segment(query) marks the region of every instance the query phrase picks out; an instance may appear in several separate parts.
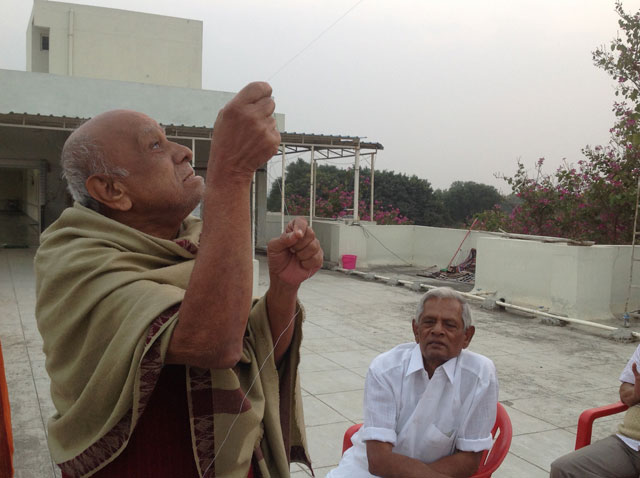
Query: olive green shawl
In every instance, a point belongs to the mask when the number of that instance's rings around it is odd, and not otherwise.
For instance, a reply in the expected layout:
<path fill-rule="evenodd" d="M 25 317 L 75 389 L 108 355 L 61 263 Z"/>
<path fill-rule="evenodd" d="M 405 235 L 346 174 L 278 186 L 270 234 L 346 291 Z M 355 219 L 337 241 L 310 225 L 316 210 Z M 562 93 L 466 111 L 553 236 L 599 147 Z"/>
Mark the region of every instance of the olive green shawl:
<path fill-rule="evenodd" d="M 201 220 L 191 217 L 185 219 L 178 239 L 171 241 L 151 236 L 109 219 L 76 203 L 43 233 L 35 261 L 38 327 L 43 337 L 47 371 L 51 378 L 51 394 L 57 412 L 49 421 L 48 441 L 53 459 L 70 476 L 89 476 L 121 454 L 147 402 L 159 375 L 172 331 L 178 320 L 178 310 L 190 277 L 201 229 Z M 264 299 L 254 302 L 245 336 L 243 358 L 233 370 L 209 370 L 187 367 L 187 387 L 194 454 L 200 475 L 244 478 L 252 459 L 258 476 L 283 477 L 289 475 L 289 461 L 301 461 L 308 464 L 297 369 L 301 336 L 302 309 L 295 319 L 296 332 L 289 353 L 277 370 L 271 353 L 273 347 Z M 255 380 L 246 400 L 241 399 Z"/>

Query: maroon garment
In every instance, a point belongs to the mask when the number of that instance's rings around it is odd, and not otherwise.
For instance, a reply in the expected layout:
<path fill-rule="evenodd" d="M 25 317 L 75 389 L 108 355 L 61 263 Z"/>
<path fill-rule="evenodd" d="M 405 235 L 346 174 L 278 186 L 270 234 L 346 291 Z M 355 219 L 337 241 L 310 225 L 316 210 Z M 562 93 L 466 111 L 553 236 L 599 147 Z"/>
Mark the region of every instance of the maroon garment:
<path fill-rule="evenodd" d="M 114 461 L 94 474 L 91 478 L 177 478 L 199 478 L 192 447 L 186 387 L 186 374 L 184 365 L 164 365 L 156 386 L 146 407 L 135 428 L 125 449 Z M 253 478 L 253 463 L 248 474 L 248 478 Z M 72 478 L 63 472 L 62 478 Z"/>
<path fill-rule="evenodd" d="M 144 412 L 138 422 L 125 449 L 115 460 L 91 476 L 97 478 L 145 478 L 149 477 L 160 478 L 199 478 L 192 449 L 191 435 L 187 399 L 185 365 L 165 365 Z M 70 478 L 68 474 L 62 473 L 63 478 Z"/>

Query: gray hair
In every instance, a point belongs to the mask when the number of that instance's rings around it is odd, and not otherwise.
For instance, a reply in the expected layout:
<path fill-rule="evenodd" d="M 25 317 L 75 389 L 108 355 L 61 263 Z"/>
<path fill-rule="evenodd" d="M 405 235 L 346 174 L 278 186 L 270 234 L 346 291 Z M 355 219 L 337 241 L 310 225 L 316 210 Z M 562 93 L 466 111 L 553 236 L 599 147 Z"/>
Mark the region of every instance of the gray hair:
<path fill-rule="evenodd" d="M 470 307 L 464 298 L 464 296 L 457 291 L 449 287 L 438 287 L 430 290 L 421 297 L 417 309 L 414 320 L 417 324 L 424 311 L 425 304 L 430 298 L 451 299 L 457 300 L 460 304 L 462 309 L 462 318 L 465 331 L 469 327 L 473 325 L 473 320 Z"/>
<path fill-rule="evenodd" d="M 68 190 L 74 200 L 84 206 L 96 211 L 100 211 L 100 203 L 89 194 L 86 188 L 86 182 L 89 177 L 96 174 L 101 174 L 112 177 L 124 177 L 128 176 L 128 171 L 122 168 L 114 167 L 106 160 L 103 148 L 87 135 L 75 133 L 68 138 L 63 147 L 61 155 L 62 177 L 66 180 Z"/>

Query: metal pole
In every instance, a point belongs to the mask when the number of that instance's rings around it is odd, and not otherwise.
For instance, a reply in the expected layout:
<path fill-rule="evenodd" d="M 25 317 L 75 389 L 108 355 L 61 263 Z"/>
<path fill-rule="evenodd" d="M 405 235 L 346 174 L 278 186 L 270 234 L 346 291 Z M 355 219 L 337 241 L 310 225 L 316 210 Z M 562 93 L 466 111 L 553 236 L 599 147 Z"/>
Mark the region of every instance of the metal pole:
<path fill-rule="evenodd" d="M 68 76 L 73 76 L 73 72 L 74 70 L 73 66 L 74 46 L 74 11 L 69 9 L 68 16 Z"/>
<path fill-rule="evenodd" d="M 371 177 L 370 184 L 370 220 L 373 221 L 374 219 L 374 163 L 375 153 L 371 153 L 370 160 L 370 165 L 371 169 L 370 173 Z"/>
<path fill-rule="evenodd" d="M 281 181 L 281 233 L 283 233 L 285 229 L 285 182 L 286 168 L 285 164 L 286 162 L 286 145 L 282 143 L 282 158 Z"/>
<path fill-rule="evenodd" d="M 636 204 L 633 227 L 632 236 L 631 252 L 628 291 L 625 303 L 624 312 L 624 318 L 628 321 L 628 310 L 630 298 L 631 293 L 633 285 L 632 285 L 635 256 L 636 238 L 637 228 L 638 210 L 640 198 L 640 178 L 639 176 L 636 194 Z"/>
<path fill-rule="evenodd" d="M 195 145 L 195 138 L 191 138 L 191 144 L 192 158 L 191 165 L 194 166 L 195 166 L 195 161 L 196 159 L 195 154 L 196 156 Z"/>
<path fill-rule="evenodd" d="M 360 148 L 359 143 L 355 150 L 354 173 L 354 195 L 353 199 L 354 209 L 354 223 L 359 223 L 359 213 L 358 209 L 359 207 L 359 179 L 360 157 Z"/>
<path fill-rule="evenodd" d="M 310 193 L 309 216 L 309 226 L 312 226 L 313 222 L 314 209 L 315 203 L 315 180 L 314 161 L 315 163 L 314 155 L 315 151 L 314 146 L 311 147 L 310 172 Z"/>

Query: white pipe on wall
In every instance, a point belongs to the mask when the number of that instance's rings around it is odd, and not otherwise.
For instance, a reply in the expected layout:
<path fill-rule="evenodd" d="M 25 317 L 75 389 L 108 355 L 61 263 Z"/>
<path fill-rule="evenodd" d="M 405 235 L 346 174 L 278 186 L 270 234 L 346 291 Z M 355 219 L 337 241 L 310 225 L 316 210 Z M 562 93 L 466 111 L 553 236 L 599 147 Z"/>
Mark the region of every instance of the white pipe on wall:
<path fill-rule="evenodd" d="M 496 301 L 496 304 L 507 309 L 511 309 L 532 314 L 533 315 L 546 317 L 570 323 L 592 327 L 610 331 L 618 330 L 618 328 L 594 322 L 552 314 L 534 309 L 519 306 L 502 301 Z M 478 300 L 484 302 L 487 298 L 469 293 L 458 291 L 463 296 L 474 300 Z M 367 276 L 369 273 L 353 270 L 349 270 L 341 268 L 336 268 L 336 270 L 360 276 Z M 414 281 L 398 279 L 397 283 L 409 286 L 416 284 Z M 419 285 L 421 289 L 429 290 L 439 287 L 421 283 Z M 378 280 L 389 281 L 390 277 L 373 274 L 373 278 Z M 640 333 L 632 331 L 629 333 L 636 338 L 640 338 Z"/>

